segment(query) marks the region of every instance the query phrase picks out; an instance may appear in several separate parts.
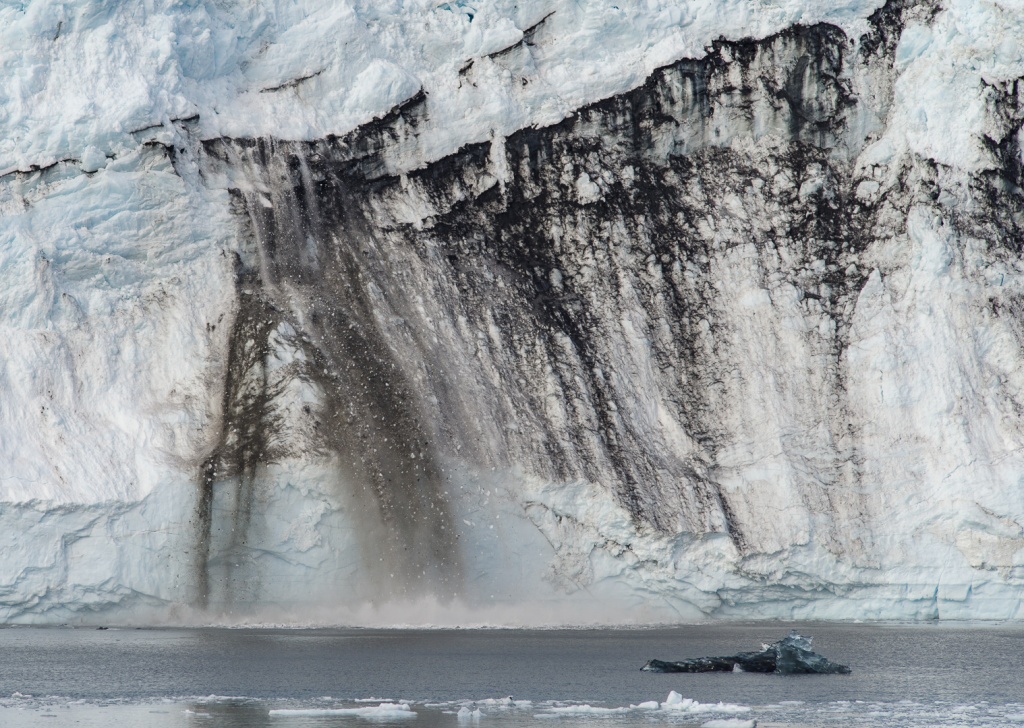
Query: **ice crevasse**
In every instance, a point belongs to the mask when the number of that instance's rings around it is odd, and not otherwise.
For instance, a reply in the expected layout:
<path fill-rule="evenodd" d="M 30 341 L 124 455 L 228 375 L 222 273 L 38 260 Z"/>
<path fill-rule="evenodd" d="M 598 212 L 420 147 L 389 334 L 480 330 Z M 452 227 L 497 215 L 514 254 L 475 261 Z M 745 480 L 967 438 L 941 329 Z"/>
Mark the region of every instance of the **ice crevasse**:
<path fill-rule="evenodd" d="M 846 2 L 433 2 L 36 2 L 0 4 L 0 621 L 31 623 L 108 621 L 494 624 L 675 621 L 713 618 L 1020 619 L 1024 576 L 1024 6 L 1018 0 Z"/>

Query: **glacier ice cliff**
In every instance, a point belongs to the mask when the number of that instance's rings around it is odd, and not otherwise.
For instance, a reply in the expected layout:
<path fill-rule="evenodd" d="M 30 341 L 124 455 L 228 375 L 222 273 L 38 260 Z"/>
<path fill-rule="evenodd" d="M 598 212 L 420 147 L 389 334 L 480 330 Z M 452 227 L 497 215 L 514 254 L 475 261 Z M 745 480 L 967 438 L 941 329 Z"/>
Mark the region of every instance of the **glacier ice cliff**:
<path fill-rule="evenodd" d="M 776 5 L 651 2 L 644 11 L 554 1 L 521 3 L 332 3 L 111 7 L 44 2 L 2 8 L 0 187 L 0 261 L 4 341 L 0 407 L 0 618 L 11 623 L 98 620 L 535 623 L 723 618 L 1008 619 L 1024 617 L 1024 50 L 1020 3 L 912 2 Z"/>

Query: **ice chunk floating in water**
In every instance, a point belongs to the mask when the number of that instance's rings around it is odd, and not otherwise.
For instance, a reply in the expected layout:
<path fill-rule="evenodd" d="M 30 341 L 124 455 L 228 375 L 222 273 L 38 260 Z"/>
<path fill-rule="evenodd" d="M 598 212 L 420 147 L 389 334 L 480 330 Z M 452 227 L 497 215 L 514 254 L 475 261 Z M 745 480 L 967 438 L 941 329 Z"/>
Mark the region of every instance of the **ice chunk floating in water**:
<path fill-rule="evenodd" d="M 642 671 L 666 673 L 673 672 L 734 672 L 737 667 L 744 672 L 787 674 L 847 674 L 851 672 L 849 667 L 832 662 L 812 651 L 812 639 L 792 632 L 788 637 L 766 646 L 759 652 L 745 652 L 723 657 L 704 657 L 675 662 L 669 662 L 653 659 L 643 666 Z"/>
<path fill-rule="evenodd" d="M 750 712 L 751 708 L 747 706 L 727 703 L 703 703 L 683 696 L 675 691 L 671 691 L 664 702 L 649 701 L 638 704 L 632 704 L 627 707 L 598 707 L 587 704 L 555 705 L 546 707 L 544 711 L 534 715 L 539 718 L 551 718 L 563 716 L 606 716 L 630 714 L 636 711 L 659 711 L 663 713 L 684 714 L 713 713 L 741 714 Z"/>
<path fill-rule="evenodd" d="M 381 703 L 377 706 L 368 706 L 352 708 L 302 709 L 273 709 L 269 711 L 270 716 L 287 717 L 358 717 L 368 719 L 394 719 L 415 718 L 416 714 L 407 703 Z"/>

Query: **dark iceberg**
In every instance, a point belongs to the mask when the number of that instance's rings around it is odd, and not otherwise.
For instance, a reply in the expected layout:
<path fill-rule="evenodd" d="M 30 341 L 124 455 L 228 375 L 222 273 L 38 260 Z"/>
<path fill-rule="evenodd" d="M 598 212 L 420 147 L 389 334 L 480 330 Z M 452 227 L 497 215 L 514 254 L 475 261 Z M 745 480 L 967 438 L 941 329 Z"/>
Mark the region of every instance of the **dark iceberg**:
<path fill-rule="evenodd" d="M 672 673 L 731 672 L 736 671 L 783 674 L 850 674 L 850 668 L 830 661 L 812 651 L 812 639 L 793 632 L 788 636 L 777 642 L 764 646 L 760 652 L 744 652 L 722 657 L 704 657 L 674 662 L 652 659 L 640 669 L 651 672 Z"/>

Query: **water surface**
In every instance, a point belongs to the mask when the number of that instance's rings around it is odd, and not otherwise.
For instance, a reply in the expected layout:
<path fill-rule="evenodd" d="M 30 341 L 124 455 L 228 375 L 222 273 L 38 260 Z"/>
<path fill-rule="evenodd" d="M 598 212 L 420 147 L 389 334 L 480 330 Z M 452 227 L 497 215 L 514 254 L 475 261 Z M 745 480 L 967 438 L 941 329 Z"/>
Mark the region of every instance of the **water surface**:
<path fill-rule="evenodd" d="M 497 728 L 554 725 L 701 725 L 711 720 L 757 721 L 760 726 L 858 725 L 863 726 L 1024 726 L 1024 689 L 1019 670 L 1024 652 L 1024 628 L 1017 626 L 958 627 L 801 624 L 798 631 L 814 636 L 816 652 L 853 668 L 851 676 L 786 676 L 747 674 L 661 675 L 638 670 L 650 657 L 670 660 L 756 649 L 785 635 L 793 625 L 760 623 L 621 630 L 297 630 L 0 628 L 0 725 L 16 727 L 41 725 L 264 726 L 281 727 L 399 725 L 421 728 L 493 724 Z M 375 707 L 383 700 L 408 702 L 409 712 L 386 709 L 373 715 L 271 714 L 272 710 L 329 710 Z M 628 707 L 651 701 L 665 701 L 671 690 L 703 704 L 727 704 L 699 712 Z M 464 707 L 481 715 L 459 718 L 457 711 Z"/>

